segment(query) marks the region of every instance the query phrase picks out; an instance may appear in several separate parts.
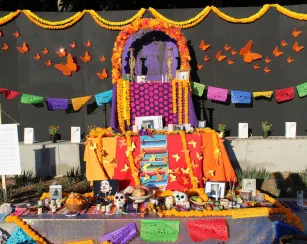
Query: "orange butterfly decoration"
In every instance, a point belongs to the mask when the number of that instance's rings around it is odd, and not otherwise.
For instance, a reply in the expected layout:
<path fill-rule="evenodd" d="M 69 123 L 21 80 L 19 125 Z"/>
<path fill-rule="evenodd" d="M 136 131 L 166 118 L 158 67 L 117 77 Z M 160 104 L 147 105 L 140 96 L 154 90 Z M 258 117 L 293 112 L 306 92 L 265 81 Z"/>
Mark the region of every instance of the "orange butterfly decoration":
<path fill-rule="evenodd" d="M 230 64 L 230 65 L 235 63 L 233 61 L 231 57 L 229 60 L 228 58 L 228 62 L 227 60 L 228 64 Z"/>
<path fill-rule="evenodd" d="M 34 59 L 36 60 L 39 60 L 41 57 L 38 52 L 35 57 L 34 55 Z"/>
<path fill-rule="evenodd" d="M 296 41 L 293 46 L 293 50 L 296 52 L 302 51 L 301 50 L 305 47 L 303 46 L 299 46 L 298 42 Z"/>
<path fill-rule="evenodd" d="M 188 180 L 188 178 L 186 177 L 182 177 L 183 181 L 183 184 L 186 185 L 189 183 Z"/>
<path fill-rule="evenodd" d="M 298 37 L 302 32 L 303 31 L 298 31 L 297 32 L 296 27 L 294 27 L 292 33 L 293 38 L 294 37 Z"/>
<path fill-rule="evenodd" d="M 273 53 L 275 57 L 279 57 L 279 56 L 283 55 L 283 52 L 279 51 L 279 50 L 277 45 L 273 51 Z"/>
<path fill-rule="evenodd" d="M 232 48 L 228 46 L 228 45 L 227 43 L 224 47 L 225 50 L 228 51 Z"/>
<path fill-rule="evenodd" d="M 0 35 L 1 37 L 4 36 L 3 32 L 1 31 L 0 30 Z"/>
<path fill-rule="evenodd" d="M 57 55 L 61 58 L 65 57 L 67 54 L 66 50 L 62 48 L 63 49 L 61 49 L 57 51 L 56 50 Z"/>
<path fill-rule="evenodd" d="M 13 34 L 16 38 L 20 37 L 20 33 L 17 31 L 14 33 Z"/>
<path fill-rule="evenodd" d="M 201 70 L 203 67 L 203 65 L 198 64 L 197 66 L 198 70 Z"/>
<path fill-rule="evenodd" d="M 237 54 L 237 53 L 234 48 L 233 50 L 232 48 L 231 53 L 233 55 Z"/>
<path fill-rule="evenodd" d="M 92 45 L 90 41 L 88 41 L 85 45 L 86 47 L 90 47 Z"/>
<path fill-rule="evenodd" d="M 47 48 L 46 47 L 40 52 L 44 54 L 45 55 L 49 53 L 47 52 L 49 52 Z"/>
<path fill-rule="evenodd" d="M 210 60 L 210 59 L 207 54 L 204 58 L 205 63 L 206 62 Z"/>
<path fill-rule="evenodd" d="M 102 56 L 100 59 L 101 62 L 104 62 L 106 60 L 105 56 Z"/>
<path fill-rule="evenodd" d="M 289 63 L 292 63 L 294 60 L 289 56 L 287 59 L 288 64 Z"/>
<path fill-rule="evenodd" d="M 44 63 L 46 64 L 49 68 L 52 64 L 51 60 L 49 60 Z"/>
<path fill-rule="evenodd" d="M 7 51 L 9 47 L 8 45 L 4 43 L 2 49 L 2 50 Z"/>
<path fill-rule="evenodd" d="M 74 61 L 71 54 L 69 53 L 67 56 L 67 63 L 65 64 L 66 63 L 55 64 L 54 67 L 63 73 L 63 75 L 67 76 L 71 76 L 72 74 L 72 72 L 76 72 L 77 70 L 77 65 Z"/>
<path fill-rule="evenodd" d="M 71 48 L 76 48 L 77 46 L 75 42 L 74 42 L 70 44 Z"/>
<path fill-rule="evenodd" d="M 104 68 L 102 72 L 103 73 L 96 72 L 98 73 L 96 73 L 98 77 L 102 80 L 103 80 L 108 77 L 107 70 Z"/>
<path fill-rule="evenodd" d="M 27 43 L 23 42 L 23 43 L 22 47 L 16 47 L 19 52 L 23 54 L 27 53 L 29 51 L 29 47 L 28 47 Z"/>
<path fill-rule="evenodd" d="M 253 70 L 256 70 L 260 68 L 258 64 L 255 64 L 253 68 L 255 69 Z"/>
<path fill-rule="evenodd" d="M 288 45 L 288 44 L 284 39 L 281 43 L 282 46 L 284 47 Z"/>
<path fill-rule="evenodd" d="M 86 51 L 84 57 L 83 56 L 79 56 L 82 60 L 83 62 L 87 63 L 92 59 L 88 51 Z"/>
<path fill-rule="evenodd" d="M 270 63 L 272 61 L 267 57 L 266 56 L 265 63 Z"/>
<path fill-rule="evenodd" d="M 210 44 L 205 44 L 204 40 L 202 40 L 199 46 L 200 49 L 204 51 L 206 51 L 210 46 Z"/>
<path fill-rule="evenodd" d="M 227 56 L 222 55 L 221 51 L 219 50 L 217 54 L 216 53 L 216 58 L 219 62 L 223 61 L 226 57 Z"/>
<path fill-rule="evenodd" d="M 253 43 L 251 39 L 240 51 L 240 55 L 244 57 L 244 62 L 248 63 L 252 63 L 250 62 L 258 60 L 262 58 L 262 54 L 261 56 L 260 54 L 251 52 L 251 47 L 252 49 Z"/>
<path fill-rule="evenodd" d="M 271 71 L 268 67 L 267 65 L 264 69 L 264 72 L 267 73 L 271 72 Z"/>

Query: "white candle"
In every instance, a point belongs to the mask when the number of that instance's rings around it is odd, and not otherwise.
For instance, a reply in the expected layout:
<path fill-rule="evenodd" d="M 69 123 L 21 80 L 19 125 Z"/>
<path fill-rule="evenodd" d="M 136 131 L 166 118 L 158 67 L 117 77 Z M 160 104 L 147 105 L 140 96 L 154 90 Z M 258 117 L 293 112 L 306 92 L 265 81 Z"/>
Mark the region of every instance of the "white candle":
<path fill-rule="evenodd" d="M 38 215 L 42 214 L 42 208 L 38 208 Z"/>
<path fill-rule="evenodd" d="M 167 197 L 165 199 L 165 204 L 167 209 L 169 210 L 173 207 L 174 201 L 173 197 L 171 196 Z"/>
<path fill-rule="evenodd" d="M 58 202 L 57 204 L 57 208 L 61 208 L 61 202 Z"/>
<path fill-rule="evenodd" d="M 49 204 L 49 199 L 45 199 L 45 205 L 48 206 Z"/>
<path fill-rule="evenodd" d="M 133 132 L 136 133 L 138 133 L 138 125 L 133 125 L 132 129 L 133 127 Z"/>
<path fill-rule="evenodd" d="M 96 208 L 98 212 L 99 211 L 101 210 L 101 204 L 97 204 Z"/>
<path fill-rule="evenodd" d="M 51 200 L 51 204 L 52 206 L 55 205 L 55 200 Z"/>
<path fill-rule="evenodd" d="M 164 82 L 164 74 L 162 74 L 162 82 Z"/>
<path fill-rule="evenodd" d="M 216 201 L 218 201 L 219 195 L 219 188 L 217 188 L 216 193 Z"/>
<path fill-rule="evenodd" d="M 101 212 L 104 213 L 106 212 L 106 207 L 107 206 L 103 205 L 101 207 Z"/>
<path fill-rule="evenodd" d="M 168 132 L 173 132 L 174 130 L 174 125 L 172 124 L 168 124 Z"/>
<path fill-rule="evenodd" d="M 38 206 L 42 206 L 43 205 L 43 201 L 39 200 L 38 202 Z"/>
<path fill-rule="evenodd" d="M 106 206 L 106 215 L 109 215 L 111 210 L 111 206 L 113 205 L 110 204 Z"/>
<path fill-rule="evenodd" d="M 54 204 L 51 209 L 53 214 L 54 213 L 56 212 L 56 206 Z"/>

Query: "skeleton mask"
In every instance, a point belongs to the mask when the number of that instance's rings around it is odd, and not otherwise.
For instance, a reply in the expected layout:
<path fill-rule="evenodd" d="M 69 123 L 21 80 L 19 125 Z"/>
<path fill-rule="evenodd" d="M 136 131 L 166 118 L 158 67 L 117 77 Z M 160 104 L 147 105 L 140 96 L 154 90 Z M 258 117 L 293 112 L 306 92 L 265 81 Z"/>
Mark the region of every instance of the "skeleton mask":
<path fill-rule="evenodd" d="M 173 193 L 173 197 L 174 195 L 176 205 L 182 205 L 188 202 L 188 198 L 186 194 L 182 192 L 176 191 Z"/>
<path fill-rule="evenodd" d="M 103 193 L 111 192 L 112 188 L 110 185 L 111 184 L 107 181 L 101 181 L 100 191 Z"/>
<path fill-rule="evenodd" d="M 124 206 L 126 202 L 126 199 L 124 194 L 120 193 L 116 193 L 114 197 L 114 204 L 117 206 Z"/>

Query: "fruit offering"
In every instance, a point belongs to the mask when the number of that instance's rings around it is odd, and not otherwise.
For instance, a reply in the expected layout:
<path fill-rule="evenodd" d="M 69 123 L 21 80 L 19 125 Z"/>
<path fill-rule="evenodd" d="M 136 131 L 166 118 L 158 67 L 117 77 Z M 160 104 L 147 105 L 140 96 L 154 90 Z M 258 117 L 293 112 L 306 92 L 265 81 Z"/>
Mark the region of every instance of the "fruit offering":
<path fill-rule="evenodd" d="M 81 205 L 86 203 L 86 201 L 79 196 L 77 196 L 72 192 L 69 196 L 67 200 L 66 199 L 66 204 L 70 204 Z"/>

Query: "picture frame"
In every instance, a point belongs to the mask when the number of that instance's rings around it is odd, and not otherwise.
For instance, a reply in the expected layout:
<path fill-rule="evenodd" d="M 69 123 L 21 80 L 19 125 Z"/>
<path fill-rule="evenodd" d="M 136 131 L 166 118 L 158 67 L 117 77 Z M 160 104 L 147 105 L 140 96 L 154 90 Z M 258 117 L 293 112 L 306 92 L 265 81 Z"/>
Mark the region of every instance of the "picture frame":
<path fill-rule="evenodd" d="M 256 191 L 256 179 L 242 179 L 242 189 L 243 191 L 248 190 L 252 191 L 252 196 L 256 196 L 257 192 Z"/>
<path fill-rule="evenodd" d="M 188 80 L 189 82 L 190 78 L 190 69 L 183 69 L 181 70 L 177 70 L 176 73 L 176 79 L 179 80 Z"/>
<path fill-rule="evenodd" d="M 119 184 L 118 180 L 94 180 L 93 182 L 94 192 L 94 196 L 96 197 L 100 197 L 104 198 L 110 196 L 114 196 L 119 190 Z"/>
<path fill-rule="evenodd" d="M 176 125 L 175 126 L 175 130 L 178 131 L 184 131 L 184 125 L 178 124 Z"/>
<path fill-rule="evenodd" d="M 163 129 L 163 125 L 162 116 L 142 116 L 140 117 L 136 117 L 135 120 L 135 125 L 137 125 L 139 129 L 140 128 L 150 129 L 161 130 Z"/>
<path fill-rule="evenodd" d="M 219 198 L 224 198 L 225 194 L 225 192 L 226 182 L 221 182 L 207 181 L 205 185 L 205 193 L 210 197 L 214 198 L 218 197 Z M 216 193 L 218 188 L 218 196 Z"/>
<path fill-rule="evenodd" d="M 62 200 L 62 185 L 50 185 L 49 189 L 50 195 L 50 200 Z"/>

